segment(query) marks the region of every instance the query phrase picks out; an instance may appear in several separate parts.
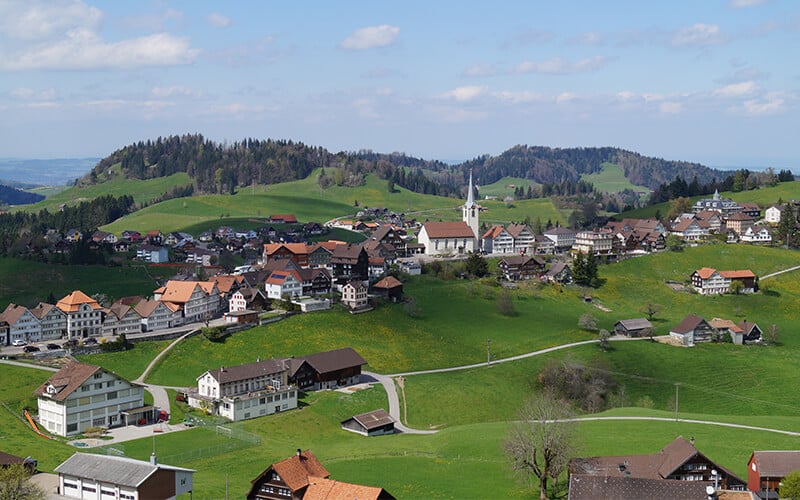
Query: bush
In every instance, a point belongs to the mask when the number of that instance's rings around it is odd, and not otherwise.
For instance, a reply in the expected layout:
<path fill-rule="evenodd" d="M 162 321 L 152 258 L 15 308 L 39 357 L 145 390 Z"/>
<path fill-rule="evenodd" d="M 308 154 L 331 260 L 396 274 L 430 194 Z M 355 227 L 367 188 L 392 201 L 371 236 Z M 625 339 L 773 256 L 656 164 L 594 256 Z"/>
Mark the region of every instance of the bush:
<path fill-rule="evenodd" d="M 212 342 L 223 342 L 225 337 L 227 336 L 226 326 L 217 326 L 215 327 L 206 327 L 202 328 L 201 332 L 205 338 Z"/>
<path fill-rule="evenodd" d="M 129 343 L 126 338 L 125 333 L 120 334 L 116 340 L 112 342 L 105 341 L 105 339 L 101 339 L 99 346 L 100 350 L 104 352 L 109 352 L 124 351 L 129 349 L 133 347 L 133 344 Z"/>
<path fill-rule="evenodd" d="M 511 317 L 516 315 L 515 307 L 511 293 L 506 289 L 502 289 L 499 293 L 496 300 L 496 304 L 498 312 L 502 315 Z"/>

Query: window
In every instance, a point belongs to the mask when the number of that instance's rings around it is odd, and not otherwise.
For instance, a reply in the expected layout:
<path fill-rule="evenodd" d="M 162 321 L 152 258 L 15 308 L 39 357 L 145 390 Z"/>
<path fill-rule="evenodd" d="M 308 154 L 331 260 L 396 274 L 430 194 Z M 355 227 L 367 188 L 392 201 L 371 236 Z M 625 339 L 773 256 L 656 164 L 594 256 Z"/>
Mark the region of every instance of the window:
<path fill-rule="evenodd" d="M 77 483 L 75 483 L 70 481 L 64 480 L 64 487 L 67 488 L 72 488 L 77 489 L 78 487 Z"/>
<path fill-rule="evenodd" d="M 106 387 L 113 387 L 115 384 L 115 380 L 110 380 L 106 382 Z"/>
<path fill-rule="evenodd" d="M 95 373 L 93 377 L 94 379 L 98 379 L 102 378 L 102 373 L 98 373 L 100 372 L 96 373 Z"/>
<path fill-rule="evenodd" d="M 91 486 L 83 485 L 82 490 L 85 492 L 90 492 L 94 493 L 96 492 L 96 488 Z"/>
<path fill-rule="evenodd" d="M 67 432 L 76 432 L 77 430 L 77 423 L 72 423 L 74 424 L 67 424 Z"/>
<path fill-rule="evenodd" d="M 117 399 L 117 393 L 116 391 L 112 391 L 107 394 L 107 400 Z"/>
<path fill-rule="evenodd" d="M 102 383 L 97 383 L 95 384 L 94 385 L 94 389 L 97 390 L 101 390 L 103 386 Z"/>

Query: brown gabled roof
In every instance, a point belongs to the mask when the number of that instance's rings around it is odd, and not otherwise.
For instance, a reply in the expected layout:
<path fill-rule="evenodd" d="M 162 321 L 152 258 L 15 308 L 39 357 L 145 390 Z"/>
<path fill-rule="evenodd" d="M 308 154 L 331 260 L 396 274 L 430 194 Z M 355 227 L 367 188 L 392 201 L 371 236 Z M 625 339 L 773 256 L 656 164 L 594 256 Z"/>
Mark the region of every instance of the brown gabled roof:
<path fill-rule="evenodd" d="M 680 232 L 684 231 L 694 223 L 695 223 L 699 226 L 703 227 L 707 227 L 707 223 L 703 221 L 693 218 L 683 218 L 673 226 L 673 231 Z M 705 226 L 702 225 L 705 224 Z"/>
<path fill-rule="evenodd" d="M 727 219 L 728 221 L 732 220 L 737 221 L 751 221 L 755 220 L 752 217 L 741 212 L 736 212 L 738 213 L 731 214 Z"/>
<path fill-rule="evenodd" d="M 57 302 L 57 307 L 65 312 L 73 312 L 78 310 L 82 304 L 87 304 L 95 310 L 103 308 L 96 301 L 84 293 L 78 290 L 77 289 Z"/>
<path fill-rule="evenodd" d="M 271 256 L 282 248 L 284 248 L 293 254 L 298 255 L 308 254 L 308 246 L 304 243 L 269 243 L 264 245 L 264 248 L 267 254 L 267 256 Z"/>
<path fill-rule="evenodd" d="M 306 361 L 311 366 L 320 374 L 328 373 L 333 371 L 365 365 L 368 363 L 351 347 L 347 347 L 334 350 L 317 353 L 301 357 L 297 359 Z"/>
<path fill-rule="evenodd" d="M 395 277 L 390 275 L 384 278 L 373 285 L 373 288 L 390 289 L 398 287 L 403 285 L 403 283 Z"/>
<path fill-rule="evenodd" d="M 504 257 L 500 262 L 504 262 L 509 265 L 514 266 L 522 266 L 530 261 L 534 261 L 537 266 L 544 266 L 545 262 L 537 257 L 533 257 L 525 255 L 515 255 L 513 256 Z"/>
<path fill-rule="evenodd" d="M 309 485 L 303 497 L 304 500 L 378 500 L 395 498 L 390 495 L 382 488 L 342 482 L 324 478 L 314 478 L 309 480 Z"/>
<path fill-rule="evenodd" d="M 700 481 L 664 480 L 654 478 L 603 476 L 599 475 L 571 474 L 569 481 L 569 500 L 594 500 L 603 499 L 626 500 L 660 500 L 665 499 L 706 500 L 708 496 L 705 489 L 708 483 Z"/>
<path fill-rule="evenodd" d="M 394 422 L 396 421 L 383 409 L 379 409 L 351 417 L 367 430 L 378 428 Z"/>
<path fill-rule="evenodd" d="M 493 225 L 483 234 L 482 239 L 494 239 L 498 236 L 504 231 L 504 226 L 495 224 Z"/>
<path fill-rule="evenodd" d="M 757 471 L 760 477 L 783 477 L 793 471 L 800 469 L 800 450 L 778 450 L 774 451 L 754 451 L 750 459 L 750 463 L 755 462 L 757 466 Z"/>
<path fill-rule="evenodd" d="M 532 231 L 524 224 L 512 224 L 514 223 L 508 225 L 507 231 L 512 237 L 516 238 L 520 235 L 522 231 L 527 229 L 532 235 Z"/>
<path fill-rule="evenodd" d="M 689 314 L 676 326 L 669 331 L 673 332 L 683 334 L 687 333 L 696 329 L 700 325 L 705 322 L 704 318 L 693 314 Z"/>
<path fill-rule="evenodd" d="M 224 294 L 228 294 L 235 285 L 241 284 L 244 280 L 241 276 L 235 275 L 217 275 L 213 277 L 212 276 L 211 281 L 215 283 L 220 293 Z"/>
<path fill-rule="evenodd" d="M 711 327 L 720 330 L 728 330 L 735 333 L 742 333 L 743 330 L 737 325 L 733 321 L 721 318 L 714 318 L 708 322 Z"/>
<path fill-rule="evenodd" d="M 24 464 L 29 463 L 30 459 L 28 458 L 24 458 L 20 457 L 0 451 L 0 466 L 7 466 L 17 464 Z"/>
<path fill-rule="evenodd" d="M 120 320 L 123 318 L 132 310 L 136 313 L 135 309 L 125 304 L 119 302 L 115 302 L 108 310 L 108 314 L 113 314 L 116 318 Z"/>
<path fill-rule="evenodd" d="M 343 245 L 336 245 L 332 252 L 331 261 L 348 262 L 357 262 L 363 249 L 362 244 L 352 244 L 348 243 Z"/>
<path fill-rule="evenodd" d="M 663 462 L 658 470 L 661 477 L 666 478 L 690 459 L 699 453 L 697 449 L 681 435 L 672 442 L 663 448 L 659 453 L 665 457 Z"/>
<path fill-rule="evenodd" d="M 279 474 L 281 478 L 293 492 L 295 492 L 309 485 L 310 478 L 328 478 L 330 474 L 312 453 L 308 449 L 298 455 L 293 456 L 272 465 L 271 468 Z"/>
<path fill-rule="evenodd" d="M 71 361 L 52 376 L 43 384 L 35 390 L 35 395 L 40 396 L 45 393 L 48 386 L 52 385 L 56 390 L 55 394 L 51 394 L 51 398 L 56 401 L 63 401 L 76 390 L 95 373 L 102 369 L 98 366 L 85 364 L 74 361 Z"/>
<path fill-rule="evenodd" d="M 23 306 L 11 303 L 10 303 L 3 312 L 0 316 L 0 320 L 4 321 L 11 325 L 15 324 L 28 309 Z"/>
<path fill-rule="evenodd" d="M 173 312 L 175 313 L 177 305 L 171 302 L 165 302 L 154 300 L 150 300 L 144 299 L 139 302 L 134 306 L 134 310 L 140 317 L 145 318 L 149 318 L 160 304 L 162 304 Z"/>
<path fill-rule="evenodd" d="M 37 306 L 29 309 L 31 313 L 39 319 L 43 319 L 49 312 L 55 308 L 59 311 L 61 309 L 57 309 L 54 305 L 42 302 L 40 302 Z"/>
<path fill-rule="evenodd" d="M 280 220 L 286 223 L 296 223 L 298 218 L 293 214 L 274 214 L 270 216 L 270 221 L 276 221 Z"/>
<path fill-rule="evenodd" d="M 247 364 L 221 368 L 207 371 L 211 376 L 221 384 L 245 380 L 257 377 L 281 372 L 285 370 L 284 360 L 280 359 L 269 359 Z M 198 380 L 206 374 L 197 377 Z"/>
<path fill-rule="evenodd" d="M 748 321 L 744 320 L 741 320 L 736 326 L 746 335 L 750 334 L 753 329 L 757 327 L 757 323 Z"/>
<path fill-rule="evenodd" d="M 471 228 L 463 221 L 457 222 L 426 222 L 423 226 L 429 238 L 475 238 Z"/>

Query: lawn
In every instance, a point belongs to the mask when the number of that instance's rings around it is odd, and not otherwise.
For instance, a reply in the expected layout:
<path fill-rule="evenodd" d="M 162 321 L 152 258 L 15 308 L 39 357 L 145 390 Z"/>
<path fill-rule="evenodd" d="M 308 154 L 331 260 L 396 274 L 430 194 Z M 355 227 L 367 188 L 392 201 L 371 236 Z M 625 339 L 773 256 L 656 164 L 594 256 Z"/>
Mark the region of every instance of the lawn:
<path fill-rule="evenodd" d="M 481 199 L 486 196 L 496 196 L 501 200 L 507 196 L 514 197 L 516 189 L 521 186 L 525 190 L 526 194 L 529 187 L 538 187 L 540 184 L 530 179 L 527 179 L 515 177 L 504 177 L 491 184 L 481 185 L 478 188 Z"/>
<path fill-rule="evenodd" d="M 134 344 L 132 348 L 126 351 L 83 355 L 76 357 L 79 361 L 84 363 L 100 365 L 122 377 L 128 380 L 132 380 L 137 378 L 143 373 L 147 366 L 155 357 L 159 353 L 173 341 L 168 340 L 153 341 L 141 342 Z"/>
<path fill-rule="evenodd" d="M 591 182 L 598 191 L 612 193 L 620 192 L 626 189 L 638 192 L 650 192 L 651 190 L 645 186 L 638 186 L 631 183 L 624 175 L 623 169 L 614 163 L 606 162 L 602 164 L 602 169 L 599 173 L 581 175 L 581 180 Z"/>

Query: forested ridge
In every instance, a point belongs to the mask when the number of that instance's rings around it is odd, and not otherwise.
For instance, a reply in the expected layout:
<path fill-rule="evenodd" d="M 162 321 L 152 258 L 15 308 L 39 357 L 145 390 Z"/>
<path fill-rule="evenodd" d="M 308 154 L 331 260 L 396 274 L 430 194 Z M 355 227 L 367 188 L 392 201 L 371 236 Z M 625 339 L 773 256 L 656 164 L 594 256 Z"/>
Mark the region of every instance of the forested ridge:
<path fill-rule="evenodd" d="M 605 162 L 618 164 L 632 183 L 655 189 L 679 176 L 685 179 L 696 179 L 702 184 L 718 183 L 729 173 L 709 168 L 697 163 L 649 158 L 633 152 L 611 147 L 589 148 L 554 148 L 539 146 L 517 145 L 496 156 L 486 155 L 454 165 L 417 158 L 400 153 L 383 154 L 367 150 L 333 153 L 324 148 L 290 140 L 248 139 L 232 143 L 215 143 L 198 134 L 192 134 L 141 141 L 119 149 L 99 162 L 79 183 L 97 183 L 115 175 L 136 179 L 147 179 L 185 172 L 193 179 L 194 193 L 234 193 L 238 188 L 254 184 L 271 184 L 305 178 L 317 168 L 329 169 L 322 183 L 344 185 L 359 185 L 367 173 L 373 173 L 395 185 L 420 193 L 460 197 L 471 169 L 477 184 L 490 184 L 506 176 L 524 178 L 546 185 L 578 184 L 581 175 L 599 172 Z"/>

